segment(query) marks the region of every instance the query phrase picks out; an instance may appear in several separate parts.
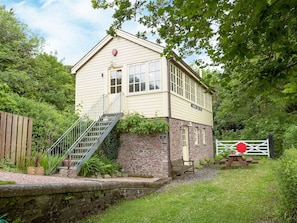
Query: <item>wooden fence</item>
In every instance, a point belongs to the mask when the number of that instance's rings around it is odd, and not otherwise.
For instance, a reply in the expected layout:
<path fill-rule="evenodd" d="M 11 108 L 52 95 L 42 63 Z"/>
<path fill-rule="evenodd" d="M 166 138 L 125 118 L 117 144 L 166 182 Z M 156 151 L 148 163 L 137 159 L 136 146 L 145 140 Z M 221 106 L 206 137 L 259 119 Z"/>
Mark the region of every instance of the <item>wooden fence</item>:
<path fill-rule="evenodd" d="M 9 113 L 0 111 L 0 160 L 6 158 L 13 162 L 16 166 L 21 167 L 30 160 L 31 147 L 32 137 L 32 119 L 27 117 L 16 115 Z"/>

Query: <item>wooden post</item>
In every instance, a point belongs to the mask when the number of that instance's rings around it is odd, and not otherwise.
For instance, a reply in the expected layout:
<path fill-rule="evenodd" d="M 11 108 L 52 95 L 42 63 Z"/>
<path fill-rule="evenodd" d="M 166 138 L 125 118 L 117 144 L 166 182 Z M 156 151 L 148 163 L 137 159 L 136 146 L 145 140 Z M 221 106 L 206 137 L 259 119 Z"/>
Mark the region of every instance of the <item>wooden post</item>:
<path fill-rule="evenodd" d="M 268 137 L 269 146 L 269 150 L 270 158 L 274 158 L 274 148 L 273 135 L 270 134 Z"/>

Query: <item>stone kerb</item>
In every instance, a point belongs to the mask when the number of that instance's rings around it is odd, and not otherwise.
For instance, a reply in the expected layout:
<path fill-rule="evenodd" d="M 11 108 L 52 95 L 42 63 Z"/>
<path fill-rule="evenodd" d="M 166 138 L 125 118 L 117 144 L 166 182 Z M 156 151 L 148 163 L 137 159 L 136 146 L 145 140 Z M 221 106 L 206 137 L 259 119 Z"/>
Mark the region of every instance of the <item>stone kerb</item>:
<path fill-rule="evenodd" d="M 144 196 L 157 190 L 169 181 L 167 180 L 160 180 L 155 182 L 84 182 L 80 184 L 56 184 L 24 185 L 2 185 L 0 188 L 0 206 L 1 214 L 9 213 L 6 218 L 9 222 L 19 219 L 23 222 L 72 222 L 90 215 L 95 214 L 104 210 L 111 205 L 120 200 L 129 200 Z"/>

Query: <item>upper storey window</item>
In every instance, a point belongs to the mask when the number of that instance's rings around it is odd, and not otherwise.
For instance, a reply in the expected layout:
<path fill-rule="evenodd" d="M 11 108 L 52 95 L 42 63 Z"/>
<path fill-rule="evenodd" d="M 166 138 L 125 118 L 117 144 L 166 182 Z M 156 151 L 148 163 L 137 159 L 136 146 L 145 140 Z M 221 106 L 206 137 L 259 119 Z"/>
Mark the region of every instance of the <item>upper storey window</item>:
<path fill-rule="evenodd" d="M 161 88 L 161 68 L 160 61 L 151 61 L 146 63 L 133 64 L 129 66 L 129 93 L 133 93 L 158 90 Z"/>

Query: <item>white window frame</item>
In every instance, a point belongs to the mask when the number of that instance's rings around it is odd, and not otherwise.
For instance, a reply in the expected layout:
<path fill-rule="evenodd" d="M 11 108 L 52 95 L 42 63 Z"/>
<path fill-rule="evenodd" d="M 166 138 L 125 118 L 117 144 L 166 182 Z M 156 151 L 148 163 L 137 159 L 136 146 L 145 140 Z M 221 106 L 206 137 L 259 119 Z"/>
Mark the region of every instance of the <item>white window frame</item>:
<path fill-rule="evenodd" d="M 122 69 L 113 69 L 109 71 L 109 90 L 111 94 L 114 94 L 122 92 L 122 85 L 123 81 L 122 77 L 123 77 L 122 73 Z M 114 87 L 114 91 L 112 90 Z M 114 75 L 116 76 L 111 76 Z M 114 79 L 114 83 L 113 81 Z"/>

